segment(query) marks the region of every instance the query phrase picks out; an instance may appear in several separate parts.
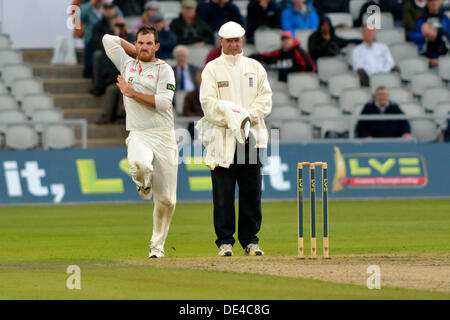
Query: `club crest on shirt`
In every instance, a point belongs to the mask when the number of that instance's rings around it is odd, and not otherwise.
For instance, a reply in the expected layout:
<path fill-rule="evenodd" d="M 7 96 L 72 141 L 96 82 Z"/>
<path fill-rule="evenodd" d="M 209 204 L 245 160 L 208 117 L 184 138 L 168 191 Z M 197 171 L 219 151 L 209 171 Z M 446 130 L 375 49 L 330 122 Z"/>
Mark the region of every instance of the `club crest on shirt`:
<path fill-rule="evenodd" d="M 251 89 L 254 85 L 253 77 L 249 77 L 249 87 L 251 87 Z"/>
<path fill-rule="evenodd" d="M 218 88 L 227 87 L 229 87 L 229 81 L 219 81 L 218 83 L 217 81 Z"/>
<path fill-rule="evenodd" d="M 175 86 L 173 84 L 169 84 L 168 82 L 167 87 L 167 89 L 175 92 Z"/>
<path fill-rule="evenodd" d="M 129 77 L 127 82 L 130 84 L 132 84 L 134 79 L 132 78 L 134 77 Z"/>

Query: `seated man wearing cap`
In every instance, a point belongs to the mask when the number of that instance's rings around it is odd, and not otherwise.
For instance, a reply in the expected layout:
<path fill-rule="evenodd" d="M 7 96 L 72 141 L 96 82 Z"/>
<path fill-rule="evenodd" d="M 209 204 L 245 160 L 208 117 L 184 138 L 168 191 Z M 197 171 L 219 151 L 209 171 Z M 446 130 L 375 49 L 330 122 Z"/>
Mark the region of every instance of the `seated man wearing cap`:
<path fill-rule="evenodd" d="M 267 64 L 272 68 L 277 69 L 279 72 L 278 80 L 282 82 L 287 82 L 287 77 L 290 72 L 316 72 L 316 67 L 313 61 L 308 54 L 300 47 L 298 39 L 294 39 L 290 31 L 283 31 L 281 34 L 281 48 L 275 51 L 268 53 L 253 54 L 250 57 Z"/>
<path fill-rule="evenodd" d="M 262 218 L 261 202 L 262 184 L 261 170 L 262 166 L 260 152 L 267 147 L 269 135 L 263 119 L 270 114 L 272 107 L 272 91 L 268 81 L 266 72 L 260 63 L 253 59 L 244 56 L 242 48 L 245 31 L 237 22 L 227 22 L 220 28 L 218 33 L 223 52 L 220 57 L 208 63 L 203 70 L 200 91 L 200 101 L 204 116 L 195 126 L 206 149 L 205 163 L 211 170 L 213 190 L 214 224 L 217 238 L 215 243 L 219 249 L 218 256 L 229 256 L 233 255 L 234 235 L 236 228 L 235 205 L 235 194 L 236 182 L 239 187 L 239 214 L 238 239 L 246 255 L 264 255 L 263 251 L 259 248 L 257 234 L 260 230 Z"/>
<path fill-rule="evenodd" d="M 172 52 L 177 44 L 177 38 L 175 34 L 171 31 L 169 27 L 166 23 L 162 14 L 158 13 L 152 16 L 150 20 L 153 27 L 157 30 L 159 39 L 160 47 L 156 54 L 157 58 L 164 59 L 172 59 L 173 57 Z"/>

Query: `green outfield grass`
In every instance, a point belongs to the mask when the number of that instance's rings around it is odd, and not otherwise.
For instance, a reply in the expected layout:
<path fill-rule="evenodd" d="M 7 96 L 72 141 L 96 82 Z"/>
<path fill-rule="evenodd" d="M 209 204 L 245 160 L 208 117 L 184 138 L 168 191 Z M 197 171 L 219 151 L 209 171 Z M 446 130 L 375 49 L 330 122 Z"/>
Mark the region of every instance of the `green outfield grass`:
<path fill-rule="evenodd" d="M 369 290 L 364 286 L 326 282 L 316 280 L 224 271 L 209 271 L 186 269 L 179 267 L 169 269 L 158 267 L 158 261 L 146 261 L 149 240 L 152 228 L 152 204 L 129 204 L 124 205 L 9 207 L 0 207 L 0 299 L 222 299 L 450 299 L 450 293 L 389 288 L 385 287 L 381 290 Z M 401 200 L 395 201 L 330 201 L 329 212 L 330 251 L 332 255 L 361 254 L 419 254 L 448 252 L 450 240 L 450 200 Z M 178 204 L 166 244 L 166 257 L 215 257 L 217 252 L 212 222 L 212 203 L 198 204 Z M 272 202 L 263 204 L 263 223 L 260 235 L 260 243 L 267 256 L 295 256 L 297 248 L 297 227 L 296 202 Z M 66 290 L 67 265 L 79 265 L 82 270 L 82 290 Z M 235 254 L 243 256 L 243 251 L 236 245 Z M 309 223 L 305 222 L 305 238 L 309 233 Z M 318 218 L 317 227 L 322 226 Z"/>

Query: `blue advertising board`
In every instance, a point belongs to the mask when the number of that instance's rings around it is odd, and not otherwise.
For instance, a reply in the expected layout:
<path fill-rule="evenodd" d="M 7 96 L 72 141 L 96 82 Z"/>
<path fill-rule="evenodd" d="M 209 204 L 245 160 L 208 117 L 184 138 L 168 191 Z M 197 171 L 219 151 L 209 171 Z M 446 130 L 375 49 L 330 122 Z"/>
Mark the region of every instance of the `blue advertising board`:
<path fill-rule="evenodd" d="M 404 143 L 382 144 L 283 144 L 273 150 L 269 148 L 263 168 L 263 199 L 296 199 L 297 163 L 305 161 L 313 162 L 320 161 L 328 162 L 329 198 L 334 199 L 341 198 L 450 197 L 450 167 L 448 161 L 450 157 L 450 144 L 409 144 Z M 65 150 L 5 151 L 0 153 L 0 204 L 57 203 L 78 203 L 122 201 L 141 201 L 136 192 L 135 186 L 128 174 L 128 165 L 125 148 L 107 148 L 107 149 Z M 178 173 L 178 201 L 208 201 L 212 199 L 212 187 L 209 169 L 197 157 L 198 163 L 192 161 L 193 157 L 184 155 L 180 151 L 180 163 Z M 307 198 L 309 180 L 305 172 L 304 180 L 305 196 Z M 321 187 L 320 170 L 316 181 L 319 192 Z"/>

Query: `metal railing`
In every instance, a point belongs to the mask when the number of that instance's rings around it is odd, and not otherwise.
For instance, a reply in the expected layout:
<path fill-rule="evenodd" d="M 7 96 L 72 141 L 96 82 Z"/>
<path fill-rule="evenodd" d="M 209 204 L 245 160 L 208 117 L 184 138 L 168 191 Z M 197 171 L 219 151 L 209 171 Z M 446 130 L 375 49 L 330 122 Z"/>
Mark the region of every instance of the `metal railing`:
<path fill-rule="evenodd" d="M 71 120 L 47 121 L 30 121 L 32 120 L 24 121 L 16 121 L 0 122 L 0 127 L 4 126 L 5 127 L 16 125 L 24 125 L 34 127 L 42 125 L 58 125 L 77 126 L 81 126 L 81 149 L 87 149 L 88 143 L 88 123 L 86 119 L 73 119 Z"/>
<path fill-rule="evenodd" d="M 287 119 L 272 117 L 265 119 L 266 123 L 278 123 L 295 122 L 299 121 L 309 123 L 319 122 L 331 120 L 332 121 L 341 121 L 349 123 L 346 127 L 349 132 L 349 138 L 315 138 L 303 141 L 295 142 L 298 143 L 306 143 L 310 142 L 319 143 L 344 143 L 348 142 L 355 143 L 364 142 L 364 143 L 409 142 L 418 142 L 418 138 L 400 138 L 396 137 L 392 138 L 374 138 L 370 139 L 364 138 L 359 138 L 355 137 L 355 130 L 356 126 L 359 121 L 385 121 L 408 120 L 432 120 L 436 122 L 436 130 L 441 130 L 446 127 L 444 124 L 447 119 L 450 119 L 450 114 L 444 115 L 429 114 L 415 115 L 404 115 L 391 114 L 387 115 L 353 115 L 323 116 L 318 117 L 310 116 L 304 116 L 293 119 Z M 195 122 L 201 119 L 201 117 L 175 117 L 175 123 L 186 123 Z"/>

